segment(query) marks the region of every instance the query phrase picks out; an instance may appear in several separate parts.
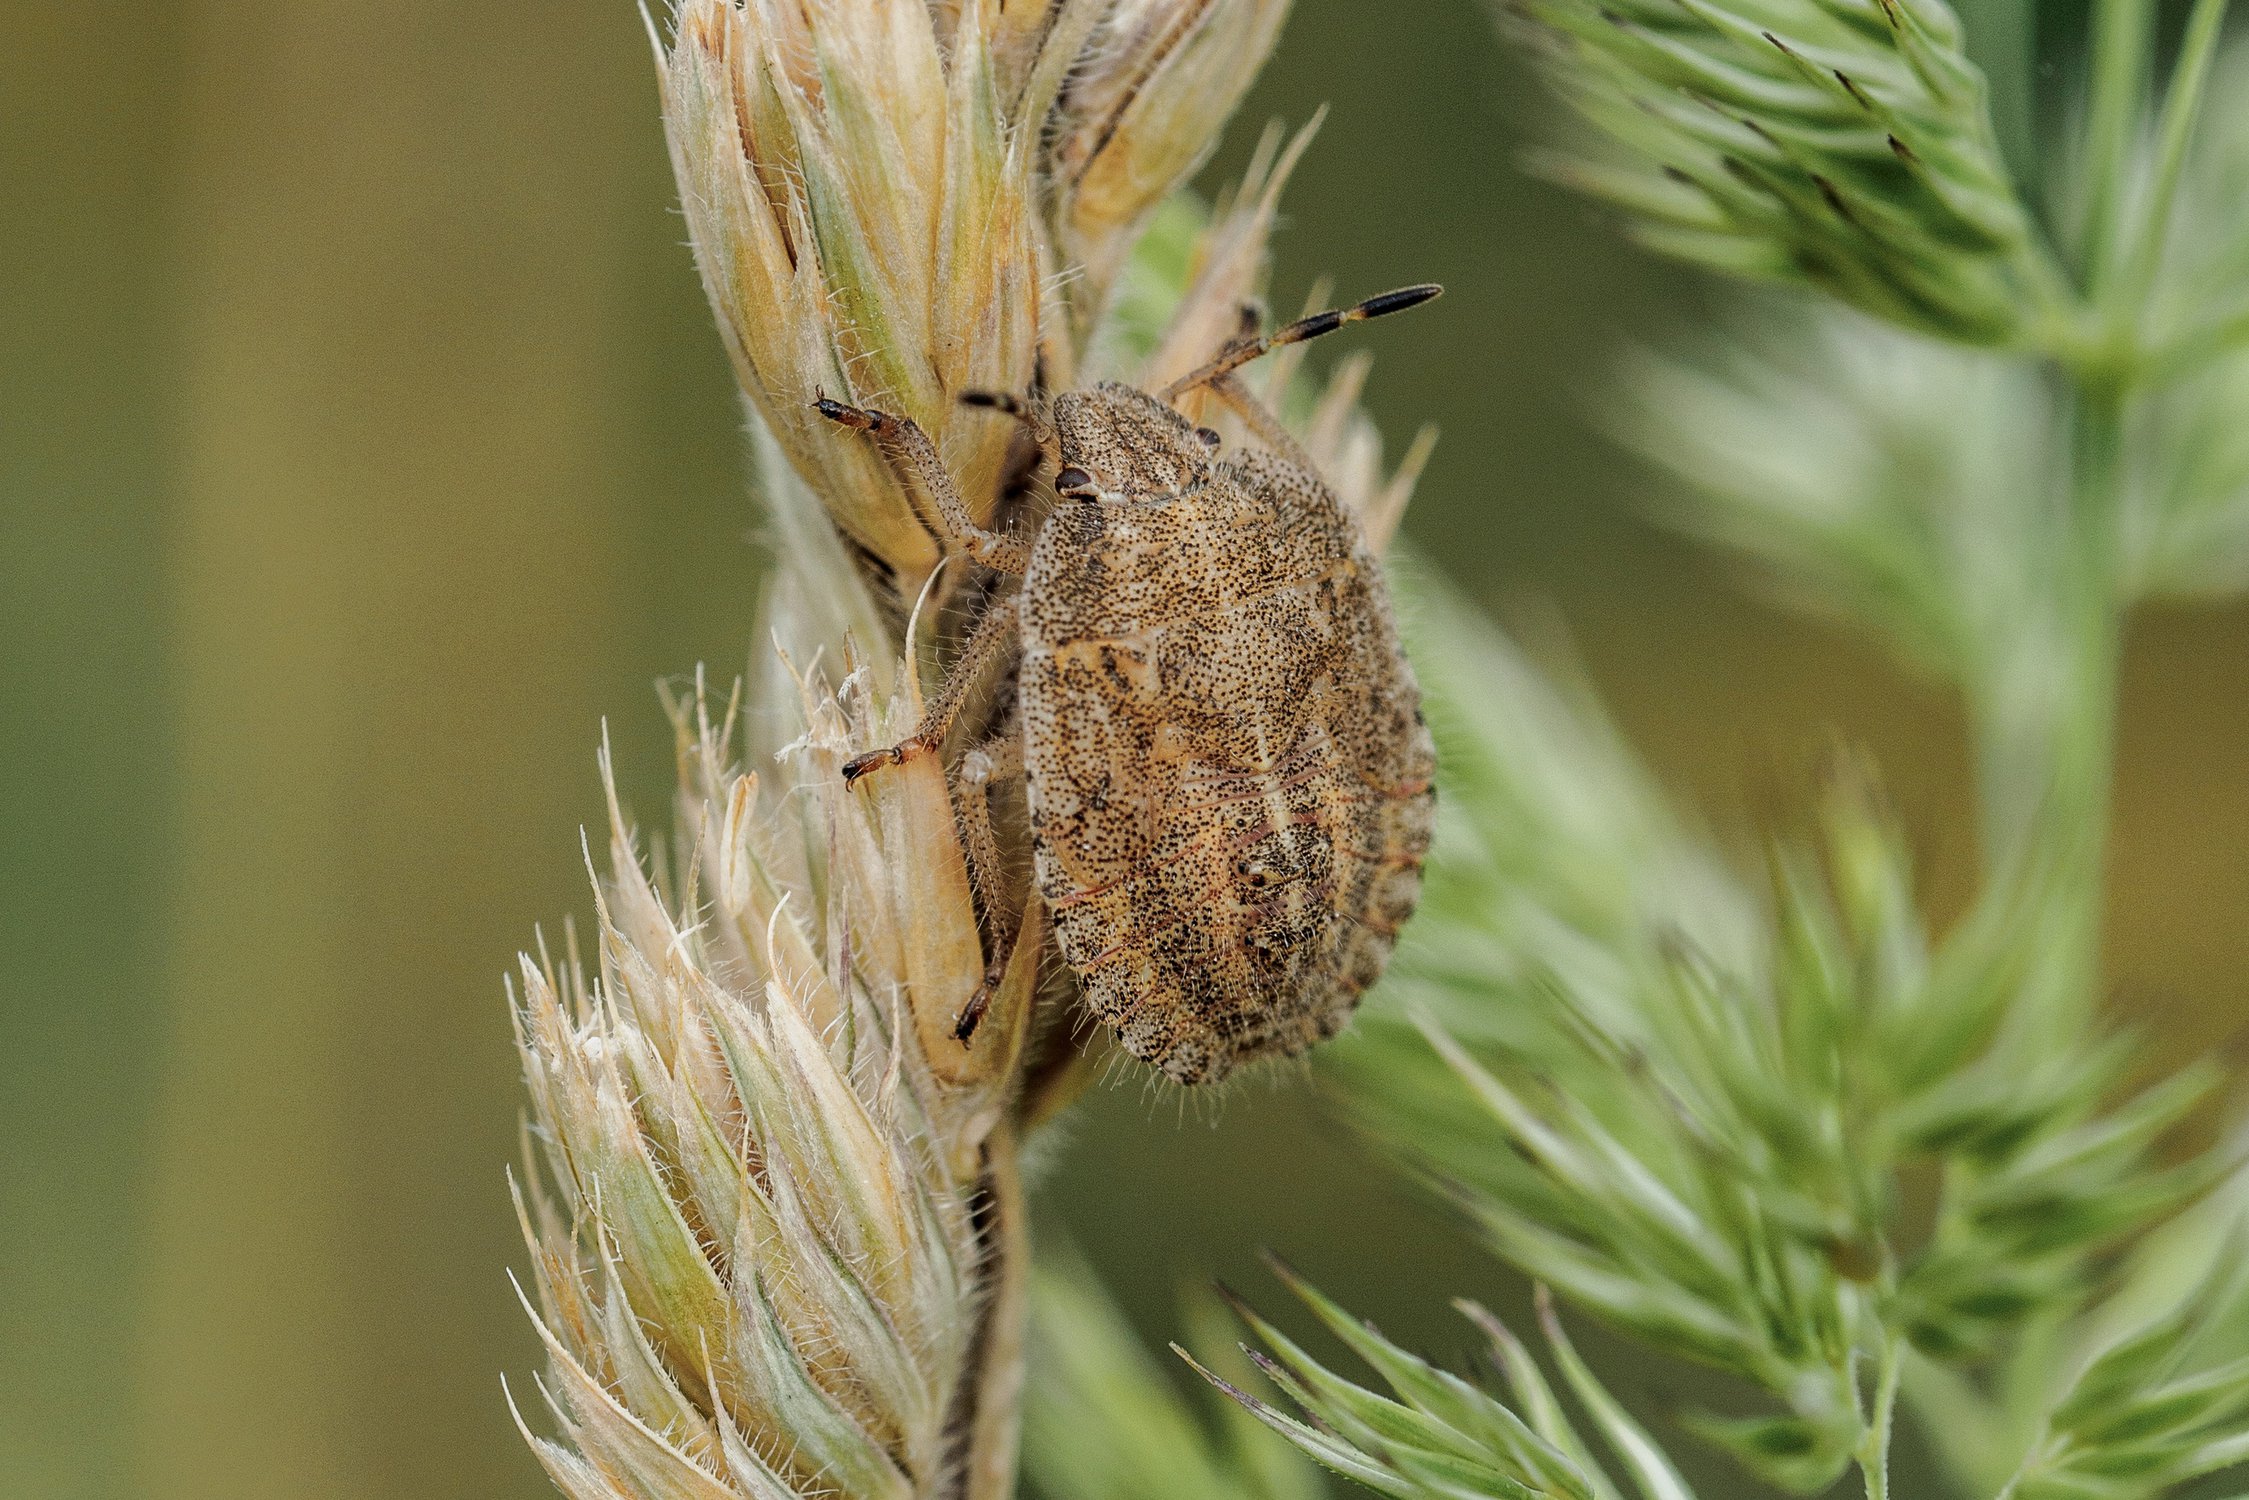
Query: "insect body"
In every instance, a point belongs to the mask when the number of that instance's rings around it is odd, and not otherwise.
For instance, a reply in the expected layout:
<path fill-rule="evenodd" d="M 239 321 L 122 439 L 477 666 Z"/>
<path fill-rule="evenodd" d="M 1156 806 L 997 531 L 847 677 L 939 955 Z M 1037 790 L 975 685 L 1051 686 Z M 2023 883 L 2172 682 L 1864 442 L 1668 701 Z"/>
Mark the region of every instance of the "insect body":
<path fill-rule="evenodd" d="M 1110 383 L 1036 404 L 991 400 L 1024 416 L 1056 461 L 1057 507 L 1028 544 L 974 528 L 920 432 L 904 420 L 825 403 L 829 416 L 873 432 L 937 501 L 965 550 L 1023 583 L 988 612 L 916 738 L 847 765 L 848 778 L 937 745 L 985 656 L 1016 655 L 1016 701 L 996 744 L 970 752 L 960 803 L 972 863 L 997 858 L 983 789 L 1018 768 L 1025 774 L 1037 889 L 1088 1004 L 1132 1052 L 1183 1084 L 1218 1080 L 1247 1060 L 1299 1053 L 1339 1028 L 1382 969 L 1415 902 L 1431 830 L 1434 754 L 1378 569 L 1357 524 L 1286 433 L 1230 374 L 1263 349 L 1435 295 L 1419 288 L 1237 344 L 1161 397 Z M 1215 434 L 1193 426 L 1167 399 L 1199 383 L 1234 407 L 1271 448 L 1218 457 Z"/>

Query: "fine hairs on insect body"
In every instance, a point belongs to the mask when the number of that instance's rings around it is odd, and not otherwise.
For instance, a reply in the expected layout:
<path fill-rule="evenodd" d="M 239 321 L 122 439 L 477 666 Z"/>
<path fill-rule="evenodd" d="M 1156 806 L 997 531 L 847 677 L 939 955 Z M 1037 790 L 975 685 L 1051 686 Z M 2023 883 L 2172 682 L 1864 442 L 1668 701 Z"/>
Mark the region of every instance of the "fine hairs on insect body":
<path fill-rule="evenodd" d="M 1019 936 L 1047 925 L 1087 1004 L 1129 1051 L 1184 1085 L 1219 1081 L 1248 1061 L 1298 1054 L 1340 1029 L 1382 970 L 1415 903 L 1432 829 L 1434 750 L 1379 567 L 1358 524 L 1276 416 L 1233 373 L 1268 351 L 1430 300 L 1440 289 L 1420 285 L 1303 319 L 1267 336 L 1248 326 L 1202 367 L 1154 394 L 1113 382 L 1053 396 L 969 395 L 1026 427 L 1057 502 L 1028 540 L 977 526 L 931 440 L 909 419 L 820 399 L 821 414 L 871 436 L 906 486 L 934 509 L 949 552 L 972 559 L 1002 579 L 912 737 L 846 764 L 848 782 L 941 747 L 971 694 L 1008 667 L 1013 696 L 952 769 L 956 809 L 985 904 L 995 981 Z M 1019 777 L 1027 798 L 1039 928 L 1004 907 L 989 795 Z M 1196 391 L 1222 402 L 1257 441 L 1233 454 L 1173 404 Z M 958 1035 L 972 1038 L 989 985 L 960 1014 Z"/>

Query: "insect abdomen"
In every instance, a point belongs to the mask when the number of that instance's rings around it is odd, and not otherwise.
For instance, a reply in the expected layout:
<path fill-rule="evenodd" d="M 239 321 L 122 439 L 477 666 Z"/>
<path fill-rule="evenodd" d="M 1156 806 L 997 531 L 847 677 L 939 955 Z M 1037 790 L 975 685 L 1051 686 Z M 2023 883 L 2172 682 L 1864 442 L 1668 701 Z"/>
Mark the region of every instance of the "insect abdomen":
<path fill-rule="evenodd" d="M 1353 548 L 1347 520 L 1282 533 L 1272 509 L 1237 490 L 1215 490 L 1124 515 L 1073 514 L 1066 538 L 1044 536 L 1028 583 L 1021 687 L 1040 888 L 1055 916 L 1058 941 L 1094 1008 L 1132 1050 L 1183 1082 L 1213 1081 L 1250 1057 L 1298 1052 L 1338 1028 L 1381 968 L 1415 896 L 1427 835 L 1428 742 L 1372 563 Z M 1224 556 L 1219 579 L 1156 594 L 1140 586 L 1158 562 L 1174 577 Z M 1041 609 L 1040 560 L 1052 563 L 1068 607 Z"/>

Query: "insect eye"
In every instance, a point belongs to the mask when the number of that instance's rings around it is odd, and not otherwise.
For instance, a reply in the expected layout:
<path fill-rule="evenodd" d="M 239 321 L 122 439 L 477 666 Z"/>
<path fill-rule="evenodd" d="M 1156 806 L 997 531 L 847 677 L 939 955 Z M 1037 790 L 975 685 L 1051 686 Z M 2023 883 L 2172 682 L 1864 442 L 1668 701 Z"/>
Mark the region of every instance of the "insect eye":
<path fill-rule="evenodd" d="M 1222 436 L 1214 430 L 1206 427 L 1196 428 L 1195 436 L 1200 443 L 1208 450 L 1215 452 L 1222 446 Z"/>
<path fill-rule="evenodd" d="M 1069 466 L 1061 469 L 1055 476 L 1054 487 L 1059 494 L 1087 499 L 1097 493 L 1095 482 L 1088 472 L 1076 466 Z"/>

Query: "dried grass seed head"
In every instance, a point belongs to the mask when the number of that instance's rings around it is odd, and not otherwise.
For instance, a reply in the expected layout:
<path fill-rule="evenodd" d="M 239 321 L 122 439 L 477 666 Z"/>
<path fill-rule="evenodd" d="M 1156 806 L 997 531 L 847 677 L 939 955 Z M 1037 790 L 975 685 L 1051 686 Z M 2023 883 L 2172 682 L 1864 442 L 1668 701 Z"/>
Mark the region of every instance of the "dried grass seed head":
<path fill-rule="evenodd" d="M 983 980 L 973 909 L 941 775 L 906 773 L 870 798 L 839 795 L 836 768 L 846 742 L 899 724 L 911 706 L 881 702 L 856 675 L 837 693 L 815 666 L 799 678 L 802 733 L 767 780 L 735 763 L 735 714 L 698 696 L 675 705 L 682 785 L 677 865 L 666 881 L 648 876 L 612 795 L 610 876 L 598 886 L 596 951 L 589 969 L 574 954 L 525 961 L 516 1021 L 532 1108 L 520 1200 L 551 1379 L 543 1389 L 563 1441 L 531 1440 L 551 1476 L 572 1496 L 844 1494 L 907 1497 L 935 1493 L 964 1460 L 957 1425 L 997 1292 L 989 1279 L 997 1212 L 980 1206 L 1004 1186 L 1004 1108 L 1030 996 L 1019 986 L 996 1000 L 975 1056 L 918 1019 L 964 1003 Z"/>
<path fill-rule="evenodd" d="M 810 405 L 822 393 L 912 416 L 941 448 L 979 522 L 991 519 L 1005 479 L 1012 434 L 960 413 L 960 392 L 1027 389 L 1037 372 L 1073 384 L 1086 342 L 1151 211 L 1200 162 L 1272 44 L 1287 6 L 1279 0 L 1060 0 L 1050 6 L 959 0 L 919 5 L 860 0 L 684 0 L 659 51 L 668 137 L 698 263 L 743 389 L 785 456 L 849 538 L 909 597 L 939 560 L 938 520 L 864 448 L 825 441 Z"/>

